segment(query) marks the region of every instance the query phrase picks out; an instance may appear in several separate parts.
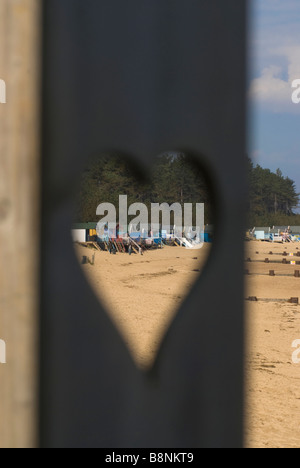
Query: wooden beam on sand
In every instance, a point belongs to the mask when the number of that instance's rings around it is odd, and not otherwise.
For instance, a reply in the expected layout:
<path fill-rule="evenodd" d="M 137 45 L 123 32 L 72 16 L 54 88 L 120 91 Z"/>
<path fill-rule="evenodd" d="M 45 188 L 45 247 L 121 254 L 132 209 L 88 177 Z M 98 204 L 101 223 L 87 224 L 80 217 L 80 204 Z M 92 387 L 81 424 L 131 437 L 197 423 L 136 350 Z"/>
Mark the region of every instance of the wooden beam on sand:
<path fill-rule="evenodd" d="M 258 298 L 254 296 L 251 296 L 247 298 L 246 301 L 253 302 L 269 302 L 288 303 L 298 305 L 299 303 L 299 298 L 297 297 L 293 297 L 289 299 L 275 298 Z"/>

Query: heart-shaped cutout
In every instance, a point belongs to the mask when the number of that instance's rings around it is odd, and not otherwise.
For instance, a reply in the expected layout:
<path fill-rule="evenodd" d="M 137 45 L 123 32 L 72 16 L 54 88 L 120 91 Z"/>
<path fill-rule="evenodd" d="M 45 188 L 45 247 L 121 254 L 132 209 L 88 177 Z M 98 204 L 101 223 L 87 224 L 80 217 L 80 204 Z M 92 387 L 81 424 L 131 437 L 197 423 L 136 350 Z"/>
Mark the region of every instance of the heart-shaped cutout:
<path fill-rule="evenodd" d="M 83 174 L 77 205 L 76 219 L 72 231 L 76 254 L 86 276 L 94 292 L 107 311 L 123 337 L 137 366 L 146 370 L 151 366 L 166 332 L 182 303 L 200 276 L 211 250 L 213 213 L 211 188 L 199 164 L 184 154 L 166 153 L 154 160 L 153 171 L 148 178 L 124 157 L 110 155 L 95 158 Z"/>

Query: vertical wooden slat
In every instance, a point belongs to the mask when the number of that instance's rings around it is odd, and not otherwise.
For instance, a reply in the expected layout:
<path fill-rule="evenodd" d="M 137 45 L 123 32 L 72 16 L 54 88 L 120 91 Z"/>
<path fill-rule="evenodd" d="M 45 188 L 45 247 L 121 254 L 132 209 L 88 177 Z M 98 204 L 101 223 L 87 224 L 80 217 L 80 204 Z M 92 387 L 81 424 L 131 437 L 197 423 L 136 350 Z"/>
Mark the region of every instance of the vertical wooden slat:
<path fill-rule="evenodd" d="M 43 217 L 41 347 L 41 447 L 182 447 L 242 447 L 243 398 L 244 216 L 246 204 L 245 161 L 245 40 L 246 0 L 189 1 L 175 0 L 110 0 L 105 2 L 92 0 L 52 0 L 44 2 L 43 24 L 45 41 L 43 51 Z M 216 212 L 216 234 L 212 253 L 203 274 L 183 304 L 166 335 L 153 368 L 145 374 L 136 369 L 122 340 L 87 283 L 78 264 L 70 239 L 75 197 L 82 170 L 94 154 L 118 152 L 129 157 L 148 174 L 154 157 L 169 149 L 186 151 L 206 167 L 214 189 Z M 228 275 L 228 248 L 235 233 L 235 251 Z"/>
<path fill-rule="evenodd" d="M 0 339 L 5 340 L 7 348 L 7 364 L 0 365 L 0 448 L 31 447 L 36 446 L 36 422 L 37 314 L 37 290 L 38 239 L 39 147 L 39 63 L 40 34 L 39 27 L 41 0 L 0 0 L 0 79 L 5 80 L 7 89 L 7 104 L 0 104 Z"/>

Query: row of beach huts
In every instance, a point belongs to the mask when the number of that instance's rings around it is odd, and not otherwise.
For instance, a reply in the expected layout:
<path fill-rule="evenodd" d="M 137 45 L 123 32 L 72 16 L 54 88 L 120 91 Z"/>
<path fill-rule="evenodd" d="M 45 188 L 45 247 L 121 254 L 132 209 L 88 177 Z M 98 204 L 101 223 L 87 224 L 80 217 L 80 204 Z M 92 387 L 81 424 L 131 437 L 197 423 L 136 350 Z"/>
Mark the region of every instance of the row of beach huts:
<path fill-rule="evenodd" d="M 132 253 L 141 253 L 146 250 L 153 249 L 162 248 L 166 245 L 171 246 L 180 246 L 193 249 L 199 248 L 199 244 L 206 243 L 211 243 L 213 240 L 213 226 L 209 225 L 205 226 L 205 229 L 200 238 L 192 239 L 189 233 L 184 233 L 182 237 L 177 237 L 172 228 L 169 232 L 160 228 L 156 232 L 150 231 L 150 225 L 146 236 L 138 232 L 128 232 L 121 229 L 117 226 L 116 234 L 112 235 L 108 230 L 105 235 L 99 238 L 96 230 L 97 222 L 91 222 L 89 223 L 81 223 L 73 225 L 72 230 L 72 235 L 73 241 L 82 244 L 91 244 L 98 249 L 112 253 Z"/>
<path fill-rule="evenodd" d="M 296 242 L 300 242 L 300 226 L 274 226 L 272 227 L 255 227 L 249 231 L 248 235 L 249 233 L 250 238 L 257 240 L 269 242 L 277 242 L 282 243 L 289 242 L 293 243 Z"/>

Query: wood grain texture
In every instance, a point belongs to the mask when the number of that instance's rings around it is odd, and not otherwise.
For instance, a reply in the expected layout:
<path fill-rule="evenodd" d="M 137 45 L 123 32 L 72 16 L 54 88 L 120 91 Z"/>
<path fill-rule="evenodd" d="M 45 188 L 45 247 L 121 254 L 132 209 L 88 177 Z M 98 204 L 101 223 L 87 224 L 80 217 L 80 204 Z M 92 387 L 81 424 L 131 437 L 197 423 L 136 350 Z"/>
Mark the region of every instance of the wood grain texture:
<path fill-rule="evenodd" d="M 7 89 L 7 104 L 0 104 L 0 339 L 5 340 L 7 348 L 7 364 L 0 366 L 0 448 L 35 447 L 37 442 L 36 421 L 37 393 L 36 389 L 37 349 L 37 303 L 38 279 L 37 270 L 38 262 L 39 202 L 39 92 L 40 0 L 0 0 L 0 78 L 5 80 Z"/>

